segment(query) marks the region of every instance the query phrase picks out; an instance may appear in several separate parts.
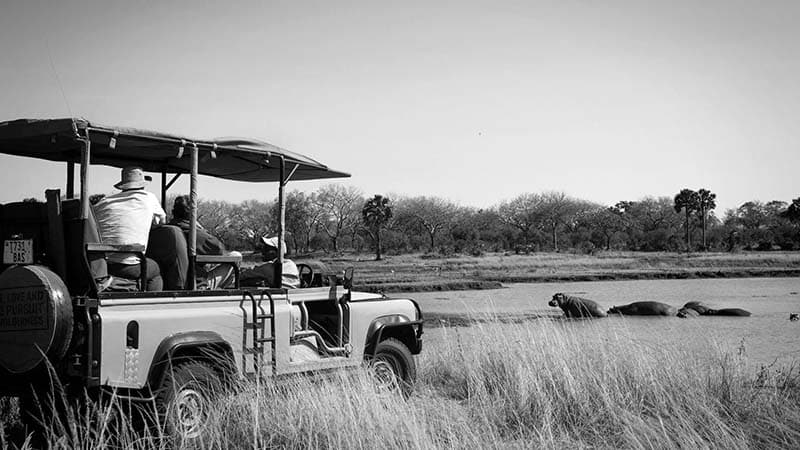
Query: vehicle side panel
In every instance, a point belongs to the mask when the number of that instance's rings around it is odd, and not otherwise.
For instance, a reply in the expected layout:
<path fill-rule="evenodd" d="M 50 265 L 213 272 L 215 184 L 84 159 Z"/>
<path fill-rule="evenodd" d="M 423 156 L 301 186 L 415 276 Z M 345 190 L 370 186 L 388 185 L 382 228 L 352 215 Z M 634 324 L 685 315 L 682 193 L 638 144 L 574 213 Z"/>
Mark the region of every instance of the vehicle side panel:
<path fill-rule="evenodd" d="M 154 298 L 138 298 L 134 300 L 123 300 L 103 301 L 100 311 L 102 323 L 101 384 L 113 387 L 134 388 L 144 388 L 156 352 L 162 342 L 174 334 L 212 331 L 218 334 L 232 349 L 236 366 L 240 374 L 253 371 L 253 355 L 243 355 L 243 349 L 253 347 L 252 330 L 245 330 L 245 321 L 251 322 L 252 308 L 249 299 L 242 302 L 242 296 L 238 294 L 230 296 L 210 297 Z M 286 297 L 275 298 L 275 320 L 277 359 L 279 366 L 287 358 L 289 325 L 292 320 Z M 138 349 L 128 347 L 126 333 L 129 322 L 138 321 L 139 337 Z M 271 349 L 268 342 L 265 346 L 264 359 L 268 364 L 271 359 Z M 269 302 L 265 300 L 262 304 L 265 313 L 269 312 Z M 270 336 L 270 326 L 267 320 L 264 335 Z"/>
<path fill-rule="evenodd" d="M 368 335 L 370 326 L 376 318 L 387 315 L 398 315 L 405 316 L 409 321 L 413 321 L 417 319 L 417 313 L 413 302 L 405 299 L 383 299 L 381 300 L 373 300 L 355 301 L 350 303 L 351 343 L 353 347 L 353 357 L 359 360 L 364 359 L 364 350 L 367 344 Z"/>

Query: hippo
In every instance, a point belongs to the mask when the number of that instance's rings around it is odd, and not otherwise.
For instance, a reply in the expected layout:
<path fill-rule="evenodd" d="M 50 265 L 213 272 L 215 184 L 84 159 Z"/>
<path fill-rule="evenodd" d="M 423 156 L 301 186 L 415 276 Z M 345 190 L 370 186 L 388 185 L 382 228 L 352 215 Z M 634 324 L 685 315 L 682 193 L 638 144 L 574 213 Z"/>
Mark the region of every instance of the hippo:
<path fill-rule="evenodd" d="M 708 311 L 705 315 L 714 316 L 732 316 L 747 317 L 751 315 L 749 311 L 739 308 L 725 308 L 721 309 L 716 310 L 712 309 Z"/>
<path fill-rule="evenodd" d="M 591 300 L 561 293 L 556 293 L 548 304 L 552 307 L 559 307 L 563 310 L 566 317 L 570 318 L 593 317 L 606 317 L 607 315 L 600 307 L 597 303 Z"/>
<path fill-rule="evenodd" d="M 651 301 L 643 301 L 641 302 L 635 302 L 627 305 L 619 306 L 615 306 L 608 310 L 608 314 L 637 315 L 652 315 L 675 316 L 677 315 L 677 309 L 667 304 Z"/>
<path fill-rule="evenodd" d="M 740 316 L 744 317 L 752 315 L 750 312 L 739 308 L 728 308 L 716 309 L 709 305 L 701 302 L 693 301 L 691 302 L 687 302 L 677 315 L 680 317 L 687 317 L 681 315 L 681 311 L 685 311 L 691 309 L 704 316 Z"/>
<path fill-rule="evenodd" d="M 796 313 L 790 313 L 789 321 L 800 321 L 800 314 Z"/>
<path fill-rule="evenodd" d="M 677 316 L 683 318 L 691 318 L 700 316 L 700 314 L 697 310 L 690 308 L 684 307 L 680 309 L 679 309 L 677 313 Z"/>
<path fill-rule="evenodd" d="M 682 309 L 691 309 L 695 311 L 700 315 L 705 315 L 708 311 L 713 309 L 711 306 L 702 302 L 694 301 L 690 301 L 685 304 Z"/>

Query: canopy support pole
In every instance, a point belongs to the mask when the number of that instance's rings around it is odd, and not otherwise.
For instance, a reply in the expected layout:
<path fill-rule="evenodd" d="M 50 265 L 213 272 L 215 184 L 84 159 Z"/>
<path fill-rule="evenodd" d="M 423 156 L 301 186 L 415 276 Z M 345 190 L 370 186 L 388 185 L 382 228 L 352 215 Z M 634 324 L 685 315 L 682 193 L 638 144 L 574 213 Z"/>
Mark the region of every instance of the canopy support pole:
<path fill-rule="evenodd" d="M 75 162 L 67 162 L 67 171 L 66 194 L 66 198 L 70 199 L 74 198 L 74 186 L 75 172 L 74 174 Z"/>
<path fill-rule="evenodd" d="M 196 247 L 197 223 L 197 186 L 198 164 L 198 146 L 192 143 L 191 150 L 191 155 L 190 192 L 190 214 L 189 221 L 190 225 L 188 239 L 187 239 L 189 258 L 189 263 L 187 281 L 187 288 L 191 290 L 196 290 L 195 268 L 197 256 Z"/>
<path fill-rule="evenodd" d="M 167 205 L 166 206 L 167 198 L 167 192 L 172 186 L 180 177 L 181 173 L 177 173 L 171 178 L 169 182 L 166 182 L 166 178 L 167 174 L 165 169 L 162 172 L 162 184 L 161 188 L 162 196 L 162 205 L 166 211 Z"/>
<path fill-rule="evenodd" d="M 275 273 L 273 284 L 276 289 L 282 287 L 282 270 L 284 259 L 283 255 L 285 250 L 284 248 L 285 220 L 285 194 L 286 166 L 284 157 L 280 154 L 279 159 L 279 183 L 278 202 L 279 206 L 278 235 L 277 249 L 278 255 L 274 265 Z"/>
<path fill-rule="evenodd" d="M 161 178 L 161 200 L 162 208 L 166 210 L 167 206 L 166 203 L 167 197 L 166 199 L 167 191 L 167 183 L 166 178 L 167 176 L 166 169 L 162 169 Z"/>
<path fill-rule="evenodd" d="M 80 178 L 81 210 L 81 218 L 85 220 L 89 218 L 89 191 L 88 168 L 91 158 L 91 143 L 88 129 L 86 129 L 86 135 L 81 140 L 84 144 L 81 156 Z"/>
<path fill-rule="evenodd" d="M 295 164 L 288 176 L 283 180 L 283 183 L 284 185 L 288 183 L 296 171 L 299 167 L 299 164 Z"/>

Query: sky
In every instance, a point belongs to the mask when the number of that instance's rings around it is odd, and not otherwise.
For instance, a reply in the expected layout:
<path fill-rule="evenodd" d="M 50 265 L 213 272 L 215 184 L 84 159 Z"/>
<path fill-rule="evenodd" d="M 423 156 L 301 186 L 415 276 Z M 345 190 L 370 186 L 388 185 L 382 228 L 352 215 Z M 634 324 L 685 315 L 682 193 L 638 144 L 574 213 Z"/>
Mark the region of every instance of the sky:
<path fill-rule="evenodd" d="M 800 197 L 800 26 L 800 1 L 519 1 L 288 2 L 70 1 L 53 2 L 5 0 L 0 9 L 0 120 L 80 116 L 99 123 L 156 130 L 200 139 L 227 136 L 254 137 L 311 157 L 353 177 L 342 181 L 369 194 L 427 195 L 444 197 L 466 206 L 487 207 L 527 192 L 562 191 L 576 197 L 608 205 L 645 196 L 673 196 L 683 188 L 707 188 L 717 194 L 718 214 L 751 200 L 789 200 Z M 44 189 L 64 186 L 65 165 L 0 155 L 0 203 L 44 195 Z M 277 186 L 200 178 L 200 197 L 232 201 L 275 198 Z M 90 191 L 110 193 L 119 177 L 119 169 L 100 169 L 92 178 Z M 289 189 L 315 190 L 320 182 L 296 182 Z"/>

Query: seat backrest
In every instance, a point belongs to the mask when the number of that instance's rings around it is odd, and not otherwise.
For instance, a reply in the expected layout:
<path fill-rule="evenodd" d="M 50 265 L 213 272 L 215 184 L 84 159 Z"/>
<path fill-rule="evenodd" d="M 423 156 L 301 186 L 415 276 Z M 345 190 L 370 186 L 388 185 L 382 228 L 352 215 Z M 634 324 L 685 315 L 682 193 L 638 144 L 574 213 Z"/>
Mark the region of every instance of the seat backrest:
<path fill-rule="evenodd" d="M 180 227 L 173 225 L 161 225 L 150 230 L 146 256 L 157 262 L 160 268 L 165 290 L 181 290 L 185 288 L 188 274 L 189 261 L 186 238 Z"/>
<path fill-rule="evenodd" d="M 91 208 L 89 210 L 89 217 L 85 220 L 80 217 L 80 199 L 68 199 L 62 201 L 62 214 L 64 225 L 65 250 L 67 265 L 67 285 L 71 293 L 85 295 L 95 289 L 95 280 L 108 277 L 107 263 L 103 254 L 86 255 L 86 244 L 92 243 L 96 244 L 101 243 L 99 232 Z"/>

